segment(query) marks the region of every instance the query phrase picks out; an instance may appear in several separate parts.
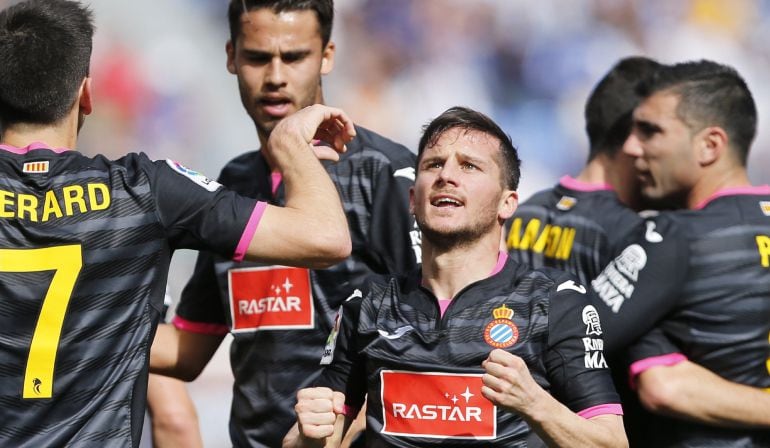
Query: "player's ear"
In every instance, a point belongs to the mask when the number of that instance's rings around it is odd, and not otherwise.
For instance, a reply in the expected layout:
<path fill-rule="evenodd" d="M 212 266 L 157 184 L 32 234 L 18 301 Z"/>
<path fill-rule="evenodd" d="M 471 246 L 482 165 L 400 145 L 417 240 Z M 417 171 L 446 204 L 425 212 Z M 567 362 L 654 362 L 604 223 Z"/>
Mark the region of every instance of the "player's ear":
<path fill-rule="evenodd" d="M 498 210 L 498 216 L 502 221 L 509 219 L 513 215 L 517 208 L 518 204 L 518 194 L 516 191 L 505 189 L 501 198 Z"/>
<path fill-rule="evenodd" d="M 92 110 L 92 88 L 91 77 L 85 77 L 81 85 L 78 96 L 79 110 L 81 114 L 86 115 L 91 114 Z"/>
<path fill-rule="evenodd" d="M 710 165 L 723 157 L 728 149 L 728 137 L 725 131 L 721 127 L 715 126 L 711 126 L 700 131 L 696 137 L 698 146 L 697 151 L 697 160 L 701 166 L 705 166 Z"/>
<path fill-rule="evenodd" d="M 334 64 L 334 59 L 336 51 L 336 47 L 334 42 L 330 41 L 323 50 L 322 54 L 321 65 L 321 69 L 320 73 L 323 75 L 329 74 L 333 70 Z"/>
<path fill-rule="evenodd" d="M 235 59 L 235 50 L 233 42 L 230 40 L 228 40 L 225 47 L 227 58 L 227 70 L 232 74 L 236 74 Z"/>

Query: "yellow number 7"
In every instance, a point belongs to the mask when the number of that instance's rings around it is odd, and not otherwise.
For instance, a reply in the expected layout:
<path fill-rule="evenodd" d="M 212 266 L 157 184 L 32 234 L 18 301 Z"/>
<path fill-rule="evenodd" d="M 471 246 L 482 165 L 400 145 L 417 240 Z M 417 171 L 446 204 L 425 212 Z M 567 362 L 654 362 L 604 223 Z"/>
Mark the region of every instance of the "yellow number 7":
<path fill-rule="evenodd" d="M 0 272 L 21 272 L 54 271 L 54 276 L 46 294 L 32 338 L 24 377 L 23 398 L 52 398 L 54 367 L 62 328 L 66 311 L 79 273 L 82 267 L 82 253 L 80 244 L 36 249 L 0 249 Z"/>

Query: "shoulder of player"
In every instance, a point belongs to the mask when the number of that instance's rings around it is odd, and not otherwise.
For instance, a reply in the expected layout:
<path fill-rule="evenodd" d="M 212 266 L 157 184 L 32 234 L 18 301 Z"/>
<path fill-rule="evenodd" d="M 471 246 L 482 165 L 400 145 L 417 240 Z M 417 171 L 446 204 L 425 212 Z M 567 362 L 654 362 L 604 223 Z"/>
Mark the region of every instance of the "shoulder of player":
<path fill-rule="evenodd" d="M 520 275 L 519 285 L 526 285 L 531 289 L 530 293 L 535 293 L 542 294 L 548 297 L 567 295 L 586 295 L 588 288 L 580 282 L 578 278 L 574 275 L 558 269 L 550 267 L 541 267 L 536 269 L 532 269 Z M 527 278 L 530 281 L 522 281 Z"/>
<path fill-rule="evenodd" d="M 361 157 L 378 159 L 391 165 L 396 169 L 404 167 L 414 167 L 416 159 L 415 153 L 409 150 L 407 147 L 366 128 L 356 125 L 356 136 L 348 145 L 348 151 L 344 156 L 345 158 L 355 155 Z"/>
<path fill-rule="evenodd" d="M 231 179 L 235 180 L 243 178 L 253 178 L 262 171 L 267 171 L 267 166 L 265 161 L 258 150 L 256 151 L 250 151 L 239 155 L 227 162 L 220 172 L 219 179 L 224 180 Z"/>

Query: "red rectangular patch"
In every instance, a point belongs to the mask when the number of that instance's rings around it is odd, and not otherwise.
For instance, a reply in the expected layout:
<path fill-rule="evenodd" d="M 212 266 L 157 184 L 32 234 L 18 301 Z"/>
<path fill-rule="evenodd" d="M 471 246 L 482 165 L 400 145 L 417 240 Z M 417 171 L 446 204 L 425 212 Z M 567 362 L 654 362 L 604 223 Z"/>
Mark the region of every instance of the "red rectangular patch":
<path fill-rule="evenodd" d="M 454 374 L 430 372 L 409 372 L 383 370 L 381 374 L 383 413 L 384 426 L 382 432 L 386 434 L 417 437 L 459 439 L 496 439 L 496 406 L 481 395 L 482 374 Z"/>
<path fill-rule="evenodd" d="M 289 329 L 308 329 L 314 327 L 314 308 L 310 283 L 310 275 L 307 269 L 278 266 L 243 268 L 228 270 L 231 314 L 233 326 L 232 332 L 247 331 Z"/>

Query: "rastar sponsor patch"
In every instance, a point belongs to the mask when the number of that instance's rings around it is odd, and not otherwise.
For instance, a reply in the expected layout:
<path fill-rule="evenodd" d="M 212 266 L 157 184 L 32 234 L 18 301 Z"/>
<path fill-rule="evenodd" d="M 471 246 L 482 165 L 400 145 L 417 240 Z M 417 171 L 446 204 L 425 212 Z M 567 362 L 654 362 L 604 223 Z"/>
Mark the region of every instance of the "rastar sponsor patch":
<path fill-rule="evenodd" d="M 240 332 L 262 330 L 300 329 L 314 328 L 313 302 L 308 269 L 272 266 L 268 267 L 242 268 L 228 270 L 229 294 L 233 331 Z"/>
<path fill-rule="evenodd" d="M 481 375 L 469 374 L 455 374 L 428 372 L 409 372 L 383 370 L 381 374 L 381 392 L 384 424 L 382 432 L 389 435 L 434 438 L 459 439 L 496 439 L 496 407 L 481 395 L 482 380 Z"/>

